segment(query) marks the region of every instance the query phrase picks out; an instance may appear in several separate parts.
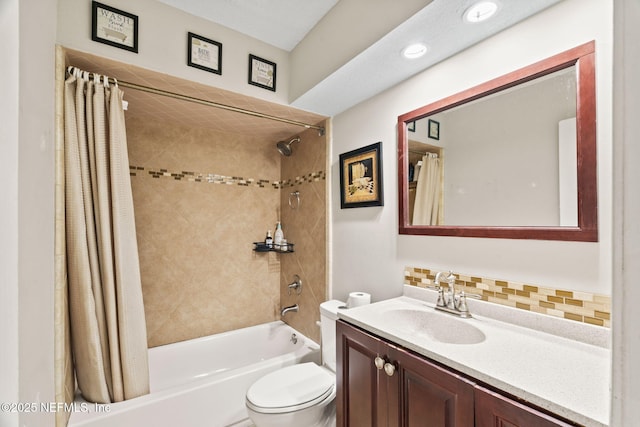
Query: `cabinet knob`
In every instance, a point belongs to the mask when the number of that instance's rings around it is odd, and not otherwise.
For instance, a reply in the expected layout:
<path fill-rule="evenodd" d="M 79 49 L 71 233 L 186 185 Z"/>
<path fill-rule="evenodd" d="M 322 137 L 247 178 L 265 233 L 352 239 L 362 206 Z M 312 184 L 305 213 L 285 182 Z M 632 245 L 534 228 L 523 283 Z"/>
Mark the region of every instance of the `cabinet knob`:
<path fill-rule="evenodd" d="M 383 368 L 385 364 L 385 360 L 379 356 L 377 356 L 374 361 L 376 368 L 380 370 L 383 369 Z"/>
<path fill-rule="evenodd" d="M 393 376 L 395 372 L 396 368 L 395 365 L 394 365 L 390 363 L 386 363 L 385 365 L 384 363 L 384 369 L 387 375 L 389 376 Z"/>

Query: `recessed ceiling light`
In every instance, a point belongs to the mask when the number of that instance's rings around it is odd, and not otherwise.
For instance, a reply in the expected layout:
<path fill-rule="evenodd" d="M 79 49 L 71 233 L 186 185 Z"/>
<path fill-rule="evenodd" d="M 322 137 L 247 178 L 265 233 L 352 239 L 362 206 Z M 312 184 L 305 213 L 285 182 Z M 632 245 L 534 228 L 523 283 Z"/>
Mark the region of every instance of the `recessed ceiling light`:
<path fill-rule="evenodd" d="M 468 9 L 464 14 L 464 18 L 466 21 L 474 23 L 483 21 L 490 18 L 497 12 L 498 6 L 495 2 L 491 1 L 482 1 L 475 4 Z"/>
<path fill-rule="evenodd" d="M 402 52 L 404 57 L 410 59 L 415 59 L 420 57 L 424 55 L 427 51 L 427 46 L 421 43 L 417 43 L 407 46 Z"/>

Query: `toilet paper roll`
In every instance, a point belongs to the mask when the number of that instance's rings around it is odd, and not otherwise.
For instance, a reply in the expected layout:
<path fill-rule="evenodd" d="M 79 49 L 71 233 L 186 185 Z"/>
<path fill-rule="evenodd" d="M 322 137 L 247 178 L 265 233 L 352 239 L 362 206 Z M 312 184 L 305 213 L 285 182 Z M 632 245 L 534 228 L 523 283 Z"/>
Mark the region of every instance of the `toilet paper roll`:
<path fill-rule="evenodd" d="M 371 303 L 371 295 L 367 293 L 361 292 L 350 292 L 347 302 L 347 307 L 350 308 L 366 305 Z"/>

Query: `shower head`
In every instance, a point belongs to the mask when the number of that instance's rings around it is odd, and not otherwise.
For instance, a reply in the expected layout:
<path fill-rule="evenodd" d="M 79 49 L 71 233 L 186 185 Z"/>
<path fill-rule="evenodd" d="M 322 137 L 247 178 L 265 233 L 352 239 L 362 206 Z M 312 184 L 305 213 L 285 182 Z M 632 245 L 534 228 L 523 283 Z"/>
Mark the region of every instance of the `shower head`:
<path fill-rule="evenodd" d="M 291 144 L 295 142 L 299 142 L 301 141 L 300 137 L 295 137 L 288 142 L 284 141 L 281 141 L 277 143 L 277 148 L 280 153 L 284 156 L 289 156 L 293 153 L 292 152 Z"/>

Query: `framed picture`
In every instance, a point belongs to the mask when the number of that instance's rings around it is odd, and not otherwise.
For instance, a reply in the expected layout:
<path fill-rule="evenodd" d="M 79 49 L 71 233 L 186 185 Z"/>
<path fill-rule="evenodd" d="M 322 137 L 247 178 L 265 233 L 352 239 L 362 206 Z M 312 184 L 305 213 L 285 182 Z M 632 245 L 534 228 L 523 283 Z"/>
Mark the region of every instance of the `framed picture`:
<path fill-rule="evenodd" d="M 348 152 L 344 153 L 339 156 L 340 173 L 340 182 L 341 208 L 369 207 L 370 206 L 383 206 L 383 200 L 381 142 L 380 142 Z"/>
<path fill-rule="evenodd" d="M 428 137 L 434 139 L 439 140 L 440 130 L 440 123 L 434 120 L 430 119 L 428 121 Z"/>
<path fill-rule="evenodd" d="M 98 42 L 134 52 L 138 54 L 138 17 L 134 15 L 114 8 L 95 1 L 92 1 L 92 40 Z"/>
<path fill-rule="evenodd" d="M 188 66 L 196 68 L 213 73 L 221 75 L 222 65 L 222 44 L 218 42 L 200 36 L 190 32 L 188 32 Z"/>
<path fill-rule="evenodd" d="M 248 83 L 259 87 L 276 92 L 276 71 L 277 65 L 273 62 L 260 58 L 251 54 L 249 56 L 249 68 Z"/>
<path fill-rule="evenodd" d="M 407 127 L 408 131 L 413 132 L 415 132 L 415 121 L 414 121 L 407 123 Z"/>

